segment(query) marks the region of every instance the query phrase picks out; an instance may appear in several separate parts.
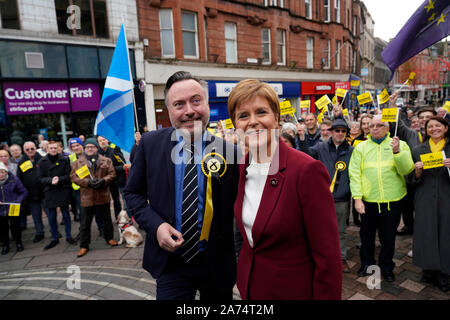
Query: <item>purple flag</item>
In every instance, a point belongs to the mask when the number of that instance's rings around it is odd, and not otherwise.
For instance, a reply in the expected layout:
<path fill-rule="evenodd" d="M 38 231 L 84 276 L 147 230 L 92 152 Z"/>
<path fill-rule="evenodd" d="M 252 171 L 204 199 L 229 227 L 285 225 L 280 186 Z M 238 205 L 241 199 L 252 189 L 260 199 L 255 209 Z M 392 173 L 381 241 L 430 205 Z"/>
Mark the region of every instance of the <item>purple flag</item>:
<path fill-rule="evenodd" d="M 416 11 L 407 22 L 396 36 L 382 52 L 382 57 L 386 65 L 392 70 L 391 80 L 396 69 L 402 64 L 414 56 L 438 41 L 449 35 L 450 5 L 450 0 L 426 0 Z"/>

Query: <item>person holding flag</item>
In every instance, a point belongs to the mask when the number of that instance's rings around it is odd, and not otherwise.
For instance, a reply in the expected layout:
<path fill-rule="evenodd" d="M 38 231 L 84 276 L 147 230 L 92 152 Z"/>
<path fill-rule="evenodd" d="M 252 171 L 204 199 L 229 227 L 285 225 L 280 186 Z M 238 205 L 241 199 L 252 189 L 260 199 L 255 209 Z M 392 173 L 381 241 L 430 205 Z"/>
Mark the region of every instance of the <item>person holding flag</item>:
<path fill-rule="evenodd" d="M 71 181 L 80 187 L 82 212 L 81 216 L 80 233 L 80 249 L 77 256 L 82 257 L 89 251 L 89 247 L 91 236 L 91 226 L 94 215 L 99 216 L 103 223 L 104 227 L 104 240 L 111 246 L 117 246 L 117 242 L 113 239 L 114 234 L 110 211 L 110 194 L 108 186 L 117 177 L 111 159 L 98 154 L 99 147 L 96 138 L 88 138 L 85 143 L 85 154 L 78 157 L 78 159 L 73 163 L 70 175 Z"/>
<path fill-rule="evenodd" d="M 20 209 L 20 204 L 26 199 L 28 192 L 19 179 L 15 175 L 10 172 L 3 162 L 0 161 L 0 241 L 2 244 L 2 248 L 1 255 L 5 255 L 10 251 L 9 242 L 9 232 L 10 228 L 13 237 L 16 243 L 17 251 L 18 253 L 24 250 L 22 242 L 22 231 L 20 225 L 20 219 L 19 215 Z M 18 210 L 14 210 L 15 207 Z"/>
<path fill-rule="evenodd" d="M 415 209 L 415 217 L 413 241 L 413 263 L 423 269 L 422 282 L 435 284 L 443 292 L 450 291 L 449 279 L 450 269 L 450 203 L 449 199 L 450 191 L 450 135 L 449 126 L 446 120 L 440 117 L 434 116 L 425 125 L 427 135 L 424 143 L 417 146 L 411 151 L 415 165 L 415 169 L 410 175 L 410 181 L 416 188 L 414 201 Z M 434 157 L 435 161 L 428 161 Z"/>

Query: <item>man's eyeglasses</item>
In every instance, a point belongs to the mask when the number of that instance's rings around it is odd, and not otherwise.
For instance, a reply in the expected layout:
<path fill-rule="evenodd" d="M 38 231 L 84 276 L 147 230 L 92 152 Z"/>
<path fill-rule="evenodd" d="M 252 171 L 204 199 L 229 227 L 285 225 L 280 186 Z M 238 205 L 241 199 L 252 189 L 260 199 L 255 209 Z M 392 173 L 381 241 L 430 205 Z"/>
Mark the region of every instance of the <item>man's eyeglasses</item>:
<path fill-rule="evenodd" d="M 32 151 L 37 149 L 34 148 L 28 148 L 23 150 L 27 151 Z"/>
<path fill-rule="evenodd" d="M 387 127 L 383 124 L 373 124 L 369 125 L 369 128 L 378 128 Z"/>
<path fill-rule="evenodd" d="M 334 129 L 333 131 L 337 132 L 338 133 L 347 133 L 347 130 L 345 129 Z"/>

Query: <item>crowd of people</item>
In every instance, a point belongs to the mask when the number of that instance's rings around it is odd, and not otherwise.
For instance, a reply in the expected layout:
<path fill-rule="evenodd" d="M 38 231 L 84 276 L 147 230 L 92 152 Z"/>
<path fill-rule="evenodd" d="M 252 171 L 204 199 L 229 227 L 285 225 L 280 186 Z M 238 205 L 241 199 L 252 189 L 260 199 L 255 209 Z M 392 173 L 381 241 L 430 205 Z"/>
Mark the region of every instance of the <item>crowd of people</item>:
<path fill-rule="evenodd" d="M 26 227 L 27 215 L 31 215 L 34 223 L 36 244 L 45 238 L 41 212 L 47 214 L 52 239 L 43 250 L 54 248 L 62 236 L 58 229 L 57 215 L 60 211 L 67 241 L 71 246 L 80 241 L 79 258 L 88 253 L 91 239 L 91 225 L 94 217 L 99 231 L 110 246 L 115 246 L 112 218 L 124 208 L 147 234 L 142 266 L 157 280 L 157 299 L 194 299 L 197 289 L 202 300 L 231 299 L 235 282 L 243 299 L 341 299 L 342 273 L 350 273 L 346 230 L 351 220 L 360 230 L 360 265 L 357 276 L 369 276 L 372 265 L 379 265 L 384 281 L 395 282 L 394 261 L 396 235 L 413 235 L 413 245 L 410 254 L 414 264 L 423 270 L 422 281 L 435 285 L 444 292 L 449 292 L 450 256 L 450 150 L 449 115 L 440 109 L 422 108 L 416 111 L 401 107 L 398 122 L 384 122 L 381 109 L 373 108 L 361 113 L 345 113 L 340 103 L 334 104 L 328 115 L 319 119 L 315 113 L 306 113 L 294 121 L 281 117 L 278 96 L 269 84 L 253 79 L 242 80 L 232 91 L 228 99 L 228 112 L 235 129 L 225 129 L 219 121 L 216 129 L 209 128 L 208 90 L 205 82 L 186 72 L 177 72 L 168 79 L 164 93 L 172 127 L 135 135 L 135 144 L 130 155 L 132 165 L 128 164 L 121 151 L 101 136 L 86 139 L 82 136 L 71 138 L 65 151 L 60 142 L 39 140 L 39 150 L 33 141 L 0 150 L 0 237 L 3 255 L 10 251 L 9 229 L 19 251 L 24 250 L 20 232 Z M 424 163 L 425 156 L 441 153 L 442 157 L 431 168 Z M 69 208 L 75 221 L 80 221 L 80 229 L 74 238 Z M 375 243 L 377 230 L 381 245 L 380 255 L 375 258 Z M 396 108 L 397 92 L 390 97 L 390 107 Z M 20 215 L 11 213 L 16 204 L 20 204 Z M 183 161 L 174 161 L 174 155 Z"/>
<path fill-rule="evenodd" d="M 121 198 L 130 166 L 120 149 L 101 136 L 86 138 L 82 135 L 68 139 L 68 148 L 64 149 L 61 141 L 45 141 L 43 135 L 39 137 L 39 149 L 35 141 L 26 141 L 22 146 L 15 144 L 10 146 L 4 145 L 0 151 L 0 184 L 2 191 L 0 199 L 0 238 L 2 246 L 1 254 L 6 256 L 10 251 L 9 235 L 10 231 L 18 252 L 24 250 L 21 233 L 28 228 L 27 217 L 31 214 L 35 230 L 33 243 L 40 243 L 45 237 L 43 218 L 43 212 L 46 214 L 50 231 L 50 241 L 42 248 L 47 251 L 60 243 L 59 225 L 64 225 L 65 237 L 66 242 L 73 246 L 80 240 L 80 250 L 77 257 L 85 255 L 89 249 L 91 224 L 94 217 L 100 234 L 110 246 L 116 246 L 110 209 L 110 201 L 113 200 L 115 218 L 126 206 Z M 72 230 L 72 219 L 69 211 L 72 211 L 73 221 L 80 222 L 79 230 Z M 14 214 L 10 208 L 20 204 L 20 209 Z M 62 215 L 58 224 L 58 213 Z"/>

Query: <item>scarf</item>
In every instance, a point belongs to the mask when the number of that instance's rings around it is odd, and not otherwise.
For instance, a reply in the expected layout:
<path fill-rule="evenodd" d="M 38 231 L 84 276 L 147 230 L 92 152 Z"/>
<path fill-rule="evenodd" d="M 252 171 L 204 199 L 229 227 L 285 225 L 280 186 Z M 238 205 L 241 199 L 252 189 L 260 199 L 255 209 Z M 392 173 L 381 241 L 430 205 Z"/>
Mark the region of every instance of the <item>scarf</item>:
<path fill-rule="evenodd" d="M 430 148 L 432 153 L 441 152 L 443 149 L 447 141 L 447 139 L 445 138 L 441 139 L 438 143 L 435 143 L 430 137 L 429 142 Z"/>
<path fill-rule="evenodd" d="M 378 144 L 380 144 L 385 140 L 388 135 L 385 135 L 383 138 L 379 139 L 374 139 L 372 136 L 371 139 L 372 141 Z"/>

